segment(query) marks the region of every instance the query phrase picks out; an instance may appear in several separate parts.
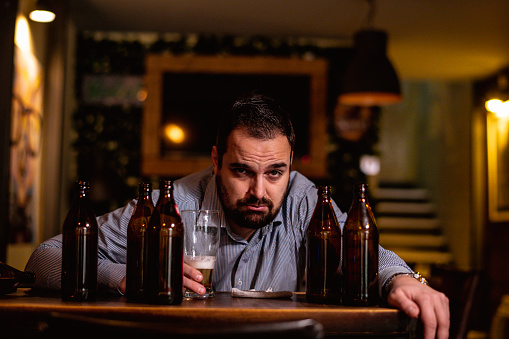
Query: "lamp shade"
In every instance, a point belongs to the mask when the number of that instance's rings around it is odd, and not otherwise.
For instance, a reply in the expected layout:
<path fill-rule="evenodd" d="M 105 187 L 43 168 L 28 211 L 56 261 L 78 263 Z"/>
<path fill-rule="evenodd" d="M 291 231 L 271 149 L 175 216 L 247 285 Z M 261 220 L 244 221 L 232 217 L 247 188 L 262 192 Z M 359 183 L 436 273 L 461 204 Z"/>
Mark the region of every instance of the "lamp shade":
<path fill-rule="evenodd" d="M 32 21 L 45 23 L 50 22 L 52 22 L 55 18 L 55 13 L 52 8 L 50 3 L 46 0 L 37 0 L 34 10 L 30 12 L 29 16 Z"/>
<path fill-rule="evenodd" d="M 401 94 L 399 81 L 395 70 L 386 55 L 387 35 L 384 31 L 371 29 L 358 31 L 354 37 L 354 54 L 352 59 L 346 70 L 342 83 L 339 101 L 342 104 L 356 106 L 376 106 L 385 105 L 397 102 L 401 100 Z"/>

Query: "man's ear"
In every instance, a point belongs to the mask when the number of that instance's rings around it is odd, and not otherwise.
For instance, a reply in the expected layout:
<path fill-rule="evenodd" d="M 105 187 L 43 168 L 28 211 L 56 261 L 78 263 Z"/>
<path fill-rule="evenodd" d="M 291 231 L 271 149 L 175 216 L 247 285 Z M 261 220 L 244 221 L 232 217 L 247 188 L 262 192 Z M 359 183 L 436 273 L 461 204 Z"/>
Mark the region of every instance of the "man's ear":
<path fill-rule="evenodd" d="M 218 147 L 214 146 L 213 145 L 211 153 L 211 157 L 214 168 L 214 174 L 217 174 L 218 172 L 218 160 L 219 162 L 217 148 Z"/>

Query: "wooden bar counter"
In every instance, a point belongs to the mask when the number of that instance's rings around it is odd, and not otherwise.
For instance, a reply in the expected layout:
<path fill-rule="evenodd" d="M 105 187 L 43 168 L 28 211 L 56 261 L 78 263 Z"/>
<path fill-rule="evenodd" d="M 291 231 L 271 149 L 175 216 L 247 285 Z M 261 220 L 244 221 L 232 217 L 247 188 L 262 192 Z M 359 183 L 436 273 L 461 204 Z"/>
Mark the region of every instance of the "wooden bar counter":
<path fill-rule="evenodd" d="M 215 299 L 203 300 L 185 300 L 179 306 L 126 303 L 124 297 L 116 296 L 101 297 L 96 302 L 62 302 L 58 293 L 52 294 L 41 294 L 28 289 L 18 289 L 17 292 L 0 297 L 0 329 L 7 329 L 11 334 L 24 333 L 28 335 L 19 337 L 35 337 L 40 329 L 40 324 L 54 312 L 65 314 L 95 317 L 105 319 L 151 321 L 170 326 L 204 327 L 217 328 L 237 325 L 307 319 L 313 319 L 322 324 L 327 337 L 345 337 L 366 335 L 370 337 L 413 338 L 417 336 L 417 321 L 410 319 L 402 312 L 396 309 L 381 307 L 353 307 L 312 304 L 305 302 L 305 293 L 294 293 L 292 298 L 278 299 L 235 298 L 229 293 L 217 293 Z"/>

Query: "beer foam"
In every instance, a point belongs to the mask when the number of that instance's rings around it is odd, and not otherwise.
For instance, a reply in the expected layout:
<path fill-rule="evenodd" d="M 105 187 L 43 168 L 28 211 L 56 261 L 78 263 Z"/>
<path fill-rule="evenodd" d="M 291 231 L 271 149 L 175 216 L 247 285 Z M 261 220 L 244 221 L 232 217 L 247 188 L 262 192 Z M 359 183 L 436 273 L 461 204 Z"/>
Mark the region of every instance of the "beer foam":
<path fill-rule="evenodd" d="M 213 256 L 203 256 L 193 257 L 185 256 L 185 263 L 197 269 L 213 269 L 214 267 L 215 261 L 217 259 Z"/>

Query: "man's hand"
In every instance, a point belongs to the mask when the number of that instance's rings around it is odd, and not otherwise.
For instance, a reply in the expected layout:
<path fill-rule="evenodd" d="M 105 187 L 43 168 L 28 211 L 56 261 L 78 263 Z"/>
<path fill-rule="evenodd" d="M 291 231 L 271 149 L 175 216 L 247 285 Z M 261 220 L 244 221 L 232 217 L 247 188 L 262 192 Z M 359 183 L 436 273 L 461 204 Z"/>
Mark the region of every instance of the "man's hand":
<path fill-rule="evenodd" d="M 201 295 L 203 295 L 206 291 L 205 287 L 199 283 L 203 278 L 202 274 L 194 268 L 184 263 L 184 270 L 183 285 L 184 287 L 193 291 Z M 126 277 L 124 277 L 119 285 L 119 289 L 124 295 L 126 290 Z"/>
<path fill-rule="evenodd" d="M 449 334 L 450 320 L 449 301 L 445 294 L 435 290 L 428 286 L 421 283 L 412 277 L 406 276 L 397 276 L 391 282 L 389 286 L 389 293 L 386 301 L 391 305 L 400 309 L 406 313 L 409 317 L 416 318 L 420 316 L 424 329 L 424 339 L 443 338 L 448 338 Z"/>

